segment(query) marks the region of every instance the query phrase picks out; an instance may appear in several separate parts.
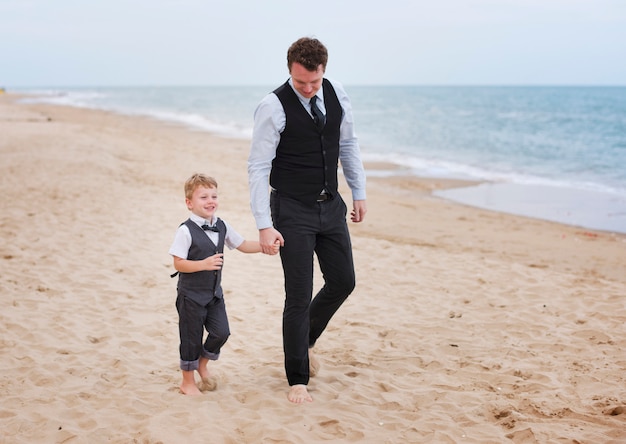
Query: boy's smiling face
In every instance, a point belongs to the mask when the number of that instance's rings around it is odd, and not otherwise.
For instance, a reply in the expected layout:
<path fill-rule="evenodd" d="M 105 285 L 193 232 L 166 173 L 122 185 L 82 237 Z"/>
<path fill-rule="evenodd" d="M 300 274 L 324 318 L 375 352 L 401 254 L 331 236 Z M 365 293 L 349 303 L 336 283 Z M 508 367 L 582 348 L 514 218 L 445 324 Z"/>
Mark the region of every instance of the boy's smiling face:
<path fill-rule="evenodd" d="M 193 212 L 194 214 L 207 220 L 211 220 L 218 208 L 218 197 L 217 188 L 198 186 L 193 192 L 191 199 L 186 199 L 186 203 L 189 210 Z"/>

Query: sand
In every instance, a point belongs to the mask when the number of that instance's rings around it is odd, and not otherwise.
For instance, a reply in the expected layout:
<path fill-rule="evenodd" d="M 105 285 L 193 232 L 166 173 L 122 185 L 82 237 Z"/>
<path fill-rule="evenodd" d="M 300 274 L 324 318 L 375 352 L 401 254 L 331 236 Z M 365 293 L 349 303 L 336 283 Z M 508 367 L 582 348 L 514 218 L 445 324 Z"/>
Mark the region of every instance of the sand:
<path fill-rule="evenodd" d="M 196 398 L 179 394 L 178 340 L 172 260 L 167 253 L 177 226 L 188 216 L 181 185 L 192 172 L 205 172 L 219 179 L 221 206 L 218 213 L 248 239 L 258 238 L 249 207 L 246 167 L 249 140 L 231 140 L 150 119 L 51 105 L 14 103 L 17 95 L 0 94 L 0 186 L 2 202 L 0 260 L 0 443 L 478 443 L 617 443 L 626 441 L 626 236 L 475 209 L 432 197 L 431 190 L 464 184 L 427 178 L 371 178 L 368 183 L 368 216 L 363 224 L 351 224 L 357 272 L 357 288 L 331 322 L 316 348 L 322 367 L 309 386 L 314 402 L 298 406 L 287 402 L 281 339 L 282 273 L 278 257 L 227 251 L 223 280 L 232 334 L 219 360 L 210 367 L 219 379 L 219 389 Z"/>

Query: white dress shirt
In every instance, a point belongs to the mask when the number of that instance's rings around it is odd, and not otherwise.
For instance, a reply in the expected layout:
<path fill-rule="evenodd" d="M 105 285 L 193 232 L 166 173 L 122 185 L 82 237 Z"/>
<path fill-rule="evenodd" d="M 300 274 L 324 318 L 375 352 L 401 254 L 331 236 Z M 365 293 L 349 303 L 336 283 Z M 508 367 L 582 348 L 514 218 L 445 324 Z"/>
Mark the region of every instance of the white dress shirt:
<path fill-rule="evenodd" d="M 191 234 L 188 227 L 183 224 L 177 229 L 174 240 L 169 250 L 169 254 L 183 259 L 187 259 L 188 254 L 192 241 Z M 239 247 L 245 239 L 238 233 L 225 221 L 226 228 L 225 245 L 231 250 Z M 213 216 L 213 220 L 209 221 L 192 213 L 189 218 L 200 227 L 205 224 L 211 226 L 216 223 L 217 218 Z M 219 233 L 212 231 L 205 231 L 205 233 L 217 247 L 219 239 Z"/>

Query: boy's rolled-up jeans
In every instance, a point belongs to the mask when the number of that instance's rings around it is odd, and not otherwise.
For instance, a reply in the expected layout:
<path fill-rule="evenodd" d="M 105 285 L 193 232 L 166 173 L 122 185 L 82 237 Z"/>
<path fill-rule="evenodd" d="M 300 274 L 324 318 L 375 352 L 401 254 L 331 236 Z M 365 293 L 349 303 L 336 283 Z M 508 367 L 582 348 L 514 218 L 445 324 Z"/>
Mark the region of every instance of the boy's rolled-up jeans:
<path fill-rule="evenodd" d="M 230 334 L 228 319 L 223 298 L 214 297 L 207 305 L 203 306 L 180 294 L 176 301 L 176 307 L 179 314 L 180 356 L 180 369 L 187 371 L 198 370 L 200 356 L 214 361 L 219 358 L 221 348 L 226 342 Z M 203 337 L 205 328 L 208 333 L 207 339 L 203 342 Z"/>

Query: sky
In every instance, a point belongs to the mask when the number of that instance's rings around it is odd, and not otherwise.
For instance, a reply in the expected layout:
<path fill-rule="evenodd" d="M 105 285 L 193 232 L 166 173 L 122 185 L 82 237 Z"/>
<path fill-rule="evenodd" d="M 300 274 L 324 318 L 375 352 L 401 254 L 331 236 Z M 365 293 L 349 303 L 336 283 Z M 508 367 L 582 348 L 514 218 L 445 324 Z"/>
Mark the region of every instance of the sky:
<path fill-rule="evenodd" d="M 290 44 L 301 36 L 317 37 L 330 50 L 326 76 L 351 85 L 626 85 L 626 0 L 321 0 L 304 2 L 289 0 L 0 0 L 0 87 L 95 86 L 273 85 L 287 78 L 286 53 Z"/>

